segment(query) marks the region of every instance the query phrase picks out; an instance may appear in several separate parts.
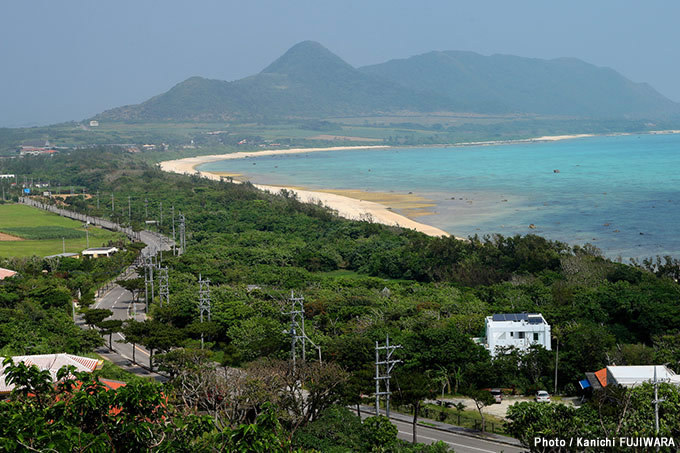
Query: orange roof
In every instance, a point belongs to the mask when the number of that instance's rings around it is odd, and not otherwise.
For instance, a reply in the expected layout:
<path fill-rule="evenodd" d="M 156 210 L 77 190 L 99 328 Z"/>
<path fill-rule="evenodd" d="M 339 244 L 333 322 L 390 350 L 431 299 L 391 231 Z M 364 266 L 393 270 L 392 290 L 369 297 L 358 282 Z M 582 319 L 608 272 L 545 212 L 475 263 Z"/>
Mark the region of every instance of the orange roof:
<path fill-rule="evenodd" d="M 602 387 L 606 387 L 607 385 L 607 370 L 608 369 L 604 368 L 595 372 L 595 375 L 602 386 Z"/>
<path fill-rule="evenodd" d="M 5 278 L 11 277 L 17 274 L 18 273 L 10 269 L 0 268 L 0 280 L 2 280 Z"/>

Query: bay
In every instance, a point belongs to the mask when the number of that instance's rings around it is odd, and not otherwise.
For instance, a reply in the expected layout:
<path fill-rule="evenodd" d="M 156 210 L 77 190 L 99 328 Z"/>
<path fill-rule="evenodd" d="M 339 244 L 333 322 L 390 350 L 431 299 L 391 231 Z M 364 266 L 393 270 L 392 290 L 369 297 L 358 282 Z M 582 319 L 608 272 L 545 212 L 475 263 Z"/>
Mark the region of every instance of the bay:
<path fill-rule="evenodd" d="M 265 156 L 215 162 L 202 165 L 200 169 L 206 171 L 241 173 L 253 182 L 316 189 L 348 189 L 419 195 L 435 202 L 431 215 L 416 217 L 417 221 L 438 227 L 458 236 L 494 234 L 537 234 L 574 245 L 593 243 L 610 258 L 637 259 L 658 255 L 680 256 L 680 241 L 676 227 L 680 221 L 680 134 L 642 134 L 592 137 L 559 141 L 476 146 L 400 148 L 319 152 L 298 154 Z"/>

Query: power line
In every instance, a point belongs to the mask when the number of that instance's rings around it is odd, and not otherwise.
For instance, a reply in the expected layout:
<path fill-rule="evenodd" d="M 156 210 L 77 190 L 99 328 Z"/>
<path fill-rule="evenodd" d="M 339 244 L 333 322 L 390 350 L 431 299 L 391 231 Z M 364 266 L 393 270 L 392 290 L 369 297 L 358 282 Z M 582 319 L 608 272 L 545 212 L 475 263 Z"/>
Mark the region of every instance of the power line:
<path fill-rule="evenodd" d="M 389 419 L 390 413 L 390 398 L 391 394 L 390 387 L 390 383 L 391 373 L 397 363 L 401 363 L 403 361 L 392 359 L 392 355 L 396 349 L 402 348 L 402 345 L 389 345 L 389 334 L 386 338 L 386 342 L 385 346 L 380 346 L 377 340 L 375 344 L 375 365 L 376 369 L 375 382 L 376 387 L 375 394 L 376 401 L 375 408 L 376 416 L 379 416 L 380 396 L 384 395 L 386 400 L 386 414 Z M 381 361 L 381 351 L 385 351 L 385 359 Z M 381 381 L 385 383 L 385 391 L 381 391 Z M 384 374 L 381 374 L 381 369 L 384 370 Z"/>

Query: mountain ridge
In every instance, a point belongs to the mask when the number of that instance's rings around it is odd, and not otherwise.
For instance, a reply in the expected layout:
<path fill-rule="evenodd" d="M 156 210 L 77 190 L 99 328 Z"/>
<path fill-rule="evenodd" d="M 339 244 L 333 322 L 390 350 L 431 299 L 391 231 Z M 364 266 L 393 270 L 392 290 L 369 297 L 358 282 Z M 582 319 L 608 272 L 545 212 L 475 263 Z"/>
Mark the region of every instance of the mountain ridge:
<path fill-rule="evenodd" d="M 231 82 L 194 76 L 177 84 L 170 89 L 139 104 L 124 106 L 105 111 L 93 118 L 98 120 L 167 121 L 190 121 L 311 117 L 354 116 L 403 112 L 429 113 L 447 111 L 453 112 L 557 115 L 569 117 L 600 118 L 653 118 L 680 115 L 680 105 L 664 97 L 647 84 L 634 83 L 612 69 L 598 67 L 572 57 L 547 60 L 498 54 L 487 57 L 470 51 L 435 51 L 383 63 L 356 68 L 317 42 L 304 41 L 295 45 L 257 74 Z"/>

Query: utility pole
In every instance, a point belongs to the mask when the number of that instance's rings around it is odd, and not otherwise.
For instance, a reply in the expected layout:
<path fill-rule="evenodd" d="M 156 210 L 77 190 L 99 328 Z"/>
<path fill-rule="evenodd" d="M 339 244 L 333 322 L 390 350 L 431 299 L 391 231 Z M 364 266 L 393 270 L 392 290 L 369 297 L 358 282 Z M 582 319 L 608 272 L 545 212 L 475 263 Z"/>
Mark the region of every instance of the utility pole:
<path fill-rule="evenodd" d="M 97 209 L 98 211 L 100 207 L 100 203 L 99 190 L 97 190 Z"/>
<path fill-rule="evenodd" d="M 171 209 L 172 215 L 172 230 L 173 250 L 173 257 L 176 253 L 176 246 L 175 239 L 176 241 L 175 232 L 175 223 L 174 208 L 174 204 Z"/>
<path fill-rule="evenodd" d="M 660 429 L 659 424 L 659 403 L 664 402 L 666 399 L 659 399 L 658 394 L 658 387 L 659 381 L 657 378 L 657 365 L 654 365 L 654 382 L 653 380 L 654 388 L 654 399 L 652 402 L 655 407 L 655 434 L 658 438 Z"/>
<path fill-rule="evenodd" d="M 304 297 L 295 297 L 293 291 L 291 291 L 291 295 L 289 300 L 291 304 L 291 311 L 283 314 L 289 314 L 291 317 L 290 331 L 291 339 L 291 356 L 293 364 L 293 369 L 295 369 L 297 355 L 296 346 L 299 339 L 302 343 L 302 360 L 305 361 L 306 357 L 306 344 L 305 340 L 306 336 L 304 332 Z"/>
<path fill-rule="evenodd" d="M 89 231 L 90 230 L 86 229 L 86 248 L 90 249 L 89 248 Z"/>
<path fill-rule="evenodd" d="M 291 316 L 291 322 L 289 332 L 291 336 L 291 355 L 294 371 L 297 363 L 297 342 L 301 340 L 302 346 L 302 360 L 306 361 L 306 343 L 308 342 L 317 349 L 320 363 L 322 360 L 321 351 L 320 347 L 313 342 L 305 333 L 304 316 L 304 297 L 295 297 L 294 292 L 291 290 L 291 295 L 289 300 L 291 304 L 291 311 L 282 313 Z"/>
<path fill-rule="evenodd" d="M 211 320 L 211 311 L 210 288 L 210 279 L 203 280 L 199 273 L 199 304 L 200 322 L 203 323 L 204 321 L 204 315 L 206 313 L 208 322 L 212 321 Z M 204 333 L 202 330 L 201 335 L 201 350 L 204 346 Z"/>
<path fill-rule="evenodd" d="M 162 227 L 163 215 L 163 205 L 162 200 L 159 204 L 160 217 L 159 226 Z"/>
<path fill-rule="evenodd" d="M 145 220 L 149 219 L 148 218 L 148 200 L 146 197 L 144 201 L 145 207 Z"/>
<path fill-rule="evenodd" d="M 131 198 L 132 197 L 128 196 L 128 219 L 131 226 Z"/>
<path fill-rule="evenodd" d="M 159 277 L 159 288 L 160 306 L 163 307 L 163 302 L 165 299 L 166 304 L 169 304 L 169 290 L 168 271 L 168 267 L 161 267 L 158 269 Z"/>
<path fill-rule="evenodd" d="M 144 255 L 144 268 L 145 290 L 145 306 L 146 304 L 145 312 L 149 313 L 148 312 L 149 304 L 149 298 L 148 283 L 149 283 L 148 274 L 149 262 L 150 258 L 146 255 Z"/>
<path fill-rule="evenodd" d="M 155 296 L 154 291 L 154 269 L 155 265 L 154 260 L 154 254 L 150 254 L 145 256 L 145 284 L 146 306 L 146 311 L 148 312 L 150 302 L 152 302 Z M 151 298 L 149 301 L 149 285 L 151 288 Z M 155 250 L 151 252 L 155 254 Z"/>
<path fill-rule="evenodd" d="M 111 196 L 112 206 L 112 213 L 114 212 L 115 206 L 114 194 L 112 192 Z"/>
<path fill-rule="evenodd" d="M 376 403 L 375 412 L 377 417 L 379 414 L 380 395 L 385 395 L 386 399 L 386 414 L 389 419 L 390 412 L 390 397 L 391 393 L 390 388 L 390 383 L 391 373 L 395 365 L 402 361 L 392 359 L 392 355 L 396 349 L 402 348 L 402 345 L 389 345 L 389 334 L 386 338 L 386 342 L 385 346 L 379 346 L 378 342 L 375 343 L 375 358 L 376 374 L 375 379 L 376 389 L 375 393 Z M 380 381 L 385 381 L 385 391 L 381 391 Z M 381 351 L 386 351 L 385 359 L 381 360 Z M 383 368 L 385 374 L 381 374 L 381 367 Z"/>
<path fill-rule="evenodd" d="M 185 252 L 186 244 L 186 240 L 185 233 L 186 235 L 185 226 L 185 217 L 184 215 L 180 213 L 179 216 L 179 224 L 180 246 L 180 250 L 179 254 L 181 255 Z"/>
<path fill-rule="evenodd" d="M 66 238 L 62 237 L 62 253 L 65 253 L 65 239 Z"/>

